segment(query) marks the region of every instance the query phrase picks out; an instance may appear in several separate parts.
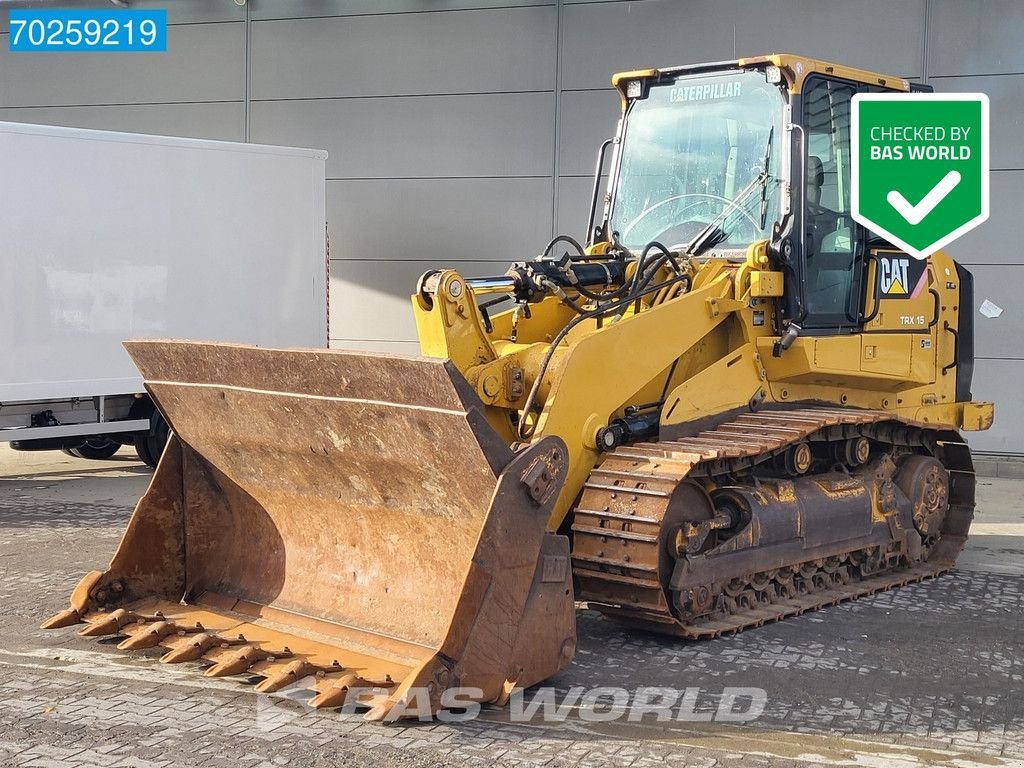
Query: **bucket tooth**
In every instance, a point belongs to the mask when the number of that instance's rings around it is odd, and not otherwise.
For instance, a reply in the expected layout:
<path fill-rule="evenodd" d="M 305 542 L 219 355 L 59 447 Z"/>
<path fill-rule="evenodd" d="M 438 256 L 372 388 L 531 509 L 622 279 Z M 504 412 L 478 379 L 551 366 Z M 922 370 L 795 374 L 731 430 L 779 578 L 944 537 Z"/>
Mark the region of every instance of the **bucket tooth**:
<path fill-rule="evenodd" d="M 75 625 L 82 622 L 82 618 L 77 610 L 73 608 L 69 608 L 59 612 L 43 622 L 40 626 L 41 629 L 57 629 Z"/>
<path fill-rule="evenodd" d="M 70 601 L 70 607 L 56 614 L 45 621 L 40 625 L 40 629 L 59 629 L 83 622 L 84 618 L 93 607 L 91 594 L 104 577 L 104 571 L 90 571 L 78 583 L 72 593 Z"/>
<path fill-rule="evenodd" d="M 199 660 L 209 651 L 215 648 L 227 648 L 233 645 L 240 645 L 246 642 L 245 638 L 240 635 L 235 638 L 226 638 L 214 633 L 203 632 L 190 637 L 180 643 L 163 655 L 159 660 L 163 663 L 179 663 Z"/>
<path fill-rule="evenodd" d="M 161 615 L 147 616 L 123 609 L 117 609 L 101 619 L 89 622 L 78 634 L 82 636 L 94 637 L 120 633 L 123 628 L 133 623 L 145 623 L 151 621 L 161 621 L 165 618 Z"/>
<path fill-rule="evenodd" d="M 402 688 L 389 692 L 383 692 L 378 688 L 371 694 L 363 697 L 359 702 L 368 708 L 363 717 L 366 721 L 377 722 L 392 722 L 403 717 L 420 717 L 436 711 L 436 701 L 425 702 L 420 700 L 419 696 L 403 684 Z M 428 685 L 429 698 L 433 700 L 437 690 Z M 421 709 L 425 703 L 429 709 Z"/>
<path fill-rule="evenodd" d="M 140 650 L 158 646 L 167 638 L 173 635 L 183 635 L 204 632 L 203 626 L 198 622 L 190 627 L 180 625 L 172 621 L 159 621 L 144 627 L 122 642 L 117 647 L 122 650 Z"/>
<path fill-rule="evenodd" d="M 382 684 L 368 680 L 354 673 L 345 673 L 338 680 L 323 687 L 318 687 L 318 693 L 307 703 L 314 708 L 330 708 L 344 706 L 351 691 L 357 695 L 363 691 L 367 692 L 384 687 L 390 687 L 394 684 L 389 680 Z"/>
<path fill-rule="evenodd" d="M 206 670 L 204 675 L 212 677 L 221 677 L 246 673 L 255 664 L 262 661 L 273 661 L 280 658 L 288 658 L 292 656 L 291 650 L 286 647 L 279 651 L 270 651 L 264 650 L 253 644 L 246 644 L 228 654 Z"/>
<path fill-rule="evenodd" d="M 379 722 L 392 719 L 388 717 L 396 704 L 389 697 L 383 696 L 377 696 L 373 702 L 369 704 L 369 710 L 363 715 L 364 720 L 372 722 Z"/>
<path fill-rule="evenodd" d="M 266 665 L 270 668 L 261 671 L 253 667 L 254 672 L 264 675 L 264 679 L 255 686 L 255 690 L 261 693 L 271 693 L 288 687 L 309 676 L 313 676 L 324 672 L 325 668 L 314 664 L 304 659 L 296 659 L 282 665 L 276 664 Z M 338 664 L 337 671 L 342 670 Z"/>

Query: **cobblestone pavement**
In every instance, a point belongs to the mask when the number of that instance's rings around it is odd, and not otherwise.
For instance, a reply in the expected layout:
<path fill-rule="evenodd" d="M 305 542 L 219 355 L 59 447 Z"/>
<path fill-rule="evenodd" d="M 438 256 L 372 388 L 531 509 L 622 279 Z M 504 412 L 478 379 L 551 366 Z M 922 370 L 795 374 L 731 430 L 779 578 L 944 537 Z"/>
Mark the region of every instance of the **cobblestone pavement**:
<path fill-rule="evenodd" d="M 553 680 L 552 704 L 570 702 L 562 722 L 512 722 L 510 709 L 485 708 L 475 721 L 385 726 L 363 722 L 358 715 L 312 710 L 287 694 L 257 695 L 249 684 L 205 678 L 189 665 L 159 666 L 151 653 L 117 652 L 113 642 L 79 638 L 73 631 L 41 632 L 38 621 L 65 605 L 69 593 L 83 572 L 107 562 L 147 474 L 127 457 L 113 464 L 53 459 L 54 467 L 11 468 L 9 451 L 0 450 L 0 766 L 200 766 L 455 765 L 776 766 L 836 764 L 863 766 L 1024 766 L 1024 580 L 1024 527 L 1015 506 L 1024 491 L 1024 481 L 982 480 L 980 524 L 964 568 L 946 577 L 711 642 L 689 643 L 627 631 L 589 611 L 579 614 L 580 648 L 575 663 Z M 686 693 L 669 714 L 596 721 L 596 710 L 572 698 L 575 688 L 623 688 L 633 696 L 655 686 Z M 720 694 L 736 688 L 764 690 L 764 712 L 748 722 L 720 721 Z"/>

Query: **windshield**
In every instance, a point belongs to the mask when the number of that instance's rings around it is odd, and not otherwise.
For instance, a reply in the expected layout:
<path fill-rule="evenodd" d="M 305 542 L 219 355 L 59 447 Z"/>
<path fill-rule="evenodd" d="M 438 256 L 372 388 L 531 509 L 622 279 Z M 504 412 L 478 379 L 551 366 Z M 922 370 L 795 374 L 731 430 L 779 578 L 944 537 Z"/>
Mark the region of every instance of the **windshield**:
<path fill-rule="evenodd" d="M 681 78 L 674 83 L 652 86 L 646 99 L 633 101 L 627 116 L 624 142 L 609 224 L 619 243 L 635 251 L 656 240 L 673 249 L 689 244 L 699 236 L 722 250 L 745 249 L 750 243 L 767 238 L 778 215 L 778 175 L 783 97 L 778 87 L 768 83 L 761 72 L 735 72 L 712 75 Z M 710 225 L 713 232 L 710 239 L 705 231 Z"/>

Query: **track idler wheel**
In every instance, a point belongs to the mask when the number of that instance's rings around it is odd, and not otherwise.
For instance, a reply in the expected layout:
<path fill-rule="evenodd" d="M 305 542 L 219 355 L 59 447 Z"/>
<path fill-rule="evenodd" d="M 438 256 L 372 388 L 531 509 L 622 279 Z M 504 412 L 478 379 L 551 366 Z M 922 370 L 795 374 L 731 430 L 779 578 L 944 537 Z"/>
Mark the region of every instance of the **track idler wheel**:
<path fill-rule="evenodd" d="M 832 458 L 836 463 L 850 467 L 858 467 L 867 463 L 870 457 L 870 442 L 866 437 L 860 436 L 832 443 Z"/>
<path fill-rule="evenodd" d="M 914 525 L 924 539 L 930 539 L 939 535 L 949 507 L 949 474 L 938 460 L 932 457 L 920 455 L 912 455 L 904 459 L 901 463 L 895 479 L 896 484 L 912 504 Z"/>
<path fill-rule="evenodd" d="M 811 468 L 814 460 L 814 456 L 810 446 L 807 442 L 799 442 L 789 447 L 775 457 L 774 461 L 776 469 L 788 477 L 798 477 L 807 473 Z"/>
<path fill-rule="evenodd" d="M 689 590 L 687 595 L 689 602 L 689 611 L 694 616 L 702 615 L 711 611 L 714 607 L 717 594 L 712 588 L 706 585 L 701 585 Z"/>

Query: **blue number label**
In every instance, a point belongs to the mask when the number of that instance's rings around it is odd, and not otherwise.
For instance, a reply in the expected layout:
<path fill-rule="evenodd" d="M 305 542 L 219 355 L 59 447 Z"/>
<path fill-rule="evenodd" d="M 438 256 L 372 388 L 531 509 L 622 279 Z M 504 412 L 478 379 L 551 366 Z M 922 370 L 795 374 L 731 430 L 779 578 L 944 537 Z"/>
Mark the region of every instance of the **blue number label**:
<path fill-rule="evenodd" d="M 9 51 L 16 52 L 166 52 L 166 10 L 128 10 L 62 9 L 58 10 L 10 10 Z"/>

